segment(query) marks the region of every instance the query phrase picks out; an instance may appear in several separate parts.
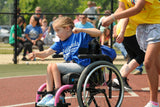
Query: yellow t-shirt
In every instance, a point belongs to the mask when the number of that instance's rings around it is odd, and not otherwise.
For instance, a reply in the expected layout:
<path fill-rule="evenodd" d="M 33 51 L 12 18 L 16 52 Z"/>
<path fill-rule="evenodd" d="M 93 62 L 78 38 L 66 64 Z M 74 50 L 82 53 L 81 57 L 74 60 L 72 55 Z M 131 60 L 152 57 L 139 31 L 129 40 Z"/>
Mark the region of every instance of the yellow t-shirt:
<path fill-rule="evenodd" d="M 137 14 L 134 16 L 133 16 L 129 18 L 137 24 L 160 24 L 160 0 L 146 0 L 146 3 L 144 7 L 141 12 Z M 126 7 L 127 5 L 126 9 L 133 7 L 134 7 L 135 3 L 136 5 L 136 0 L 119 0 L 120 2 L 124 2 L 125 4 Z"/>
<path fill-rule="evenodd" d="M 136 31 L 137 25 L 130 20 L 129 21 L 125 31 L 124 37 L 130 37 L 136 34 Z M 116 30 L 117 36 L 119 34 L 121 30 L 122 20 L 120 20 L 117 25 Z"/>

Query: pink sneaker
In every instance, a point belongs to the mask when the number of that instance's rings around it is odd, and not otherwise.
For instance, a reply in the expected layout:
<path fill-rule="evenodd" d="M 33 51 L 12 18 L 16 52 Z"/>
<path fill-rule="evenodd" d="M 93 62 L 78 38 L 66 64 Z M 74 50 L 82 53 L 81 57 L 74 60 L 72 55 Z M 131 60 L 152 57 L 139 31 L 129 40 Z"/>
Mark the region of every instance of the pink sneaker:
<path fill-rule="evenodd" d="M 147 105 L 143 106 L 146 107 L 159 107 L 159 103 L 158 105 L 154 105 L 150 102 L 148 102 Z"/>

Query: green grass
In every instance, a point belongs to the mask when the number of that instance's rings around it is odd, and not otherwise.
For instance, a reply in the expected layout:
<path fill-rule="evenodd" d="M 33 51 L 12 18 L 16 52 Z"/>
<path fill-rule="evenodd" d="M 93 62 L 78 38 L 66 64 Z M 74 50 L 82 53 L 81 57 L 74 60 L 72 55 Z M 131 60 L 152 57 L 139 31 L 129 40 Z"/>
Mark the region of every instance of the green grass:
<path fill-rule="evenodd" d="M 0 43 L 0 54 L 13 54 L 13 48 L 10 44 Z"/>
<path fill-rule="evenodd" d="M 6 43 L 0 43 L 0 54 L 13 54 L 13 48 L 10 44 Z M 44 49 L 48 49 L 49 47 L 48 46 L 44 46 Z"/>
<path fill-rule="evenodd" d="M 3 77 L 20 76 L 33 75 L 37 75 L 46 74 L 47 66 L 47 64 L 28 64 L 30 65 L 22 64 L 10 64 L 6 65 L 0 65 L 0 75 L 1 79 Z"/>
<path fill-rule="evenodd" d="M 28 64 L 30 65 L 22 64 L 9 64 L 7 65 L 0 65 L 0 78 L 5 77 L 21 76 L 34 75 L 45 75 L 46 73 L 47 68 L 47 64 Z M 116 66 L 119 71 L 122 66 L 123 65 L 121 65 L 114 65 Z M 146 73 L 144 66 L 143 67 L 143 73 Z"/>
<path fill-rule="evenodd" d="M 9 64 L 7 65 L 0 65 L 0 78 L 5 77 L 19 76 L 34 75 L 39 75 L 44 74 L 45 76 L 47 68 L 47 64 L 28 64 L 30 65 L 22 64 Z M 117 69 L 120 69 L 121 65 L 119 65 L 115 67 L 119 68 Z"/>
<path fill-rule="evenodd" d="M 6 43 L 4 43 L 0 42 L 0 48 L 12 48 L 12 46 L 10 44 Z"/>
<path fill-rule="evenodd" d="M 0 54 L 13 54 L 13 50 L 0 49 Z"/>

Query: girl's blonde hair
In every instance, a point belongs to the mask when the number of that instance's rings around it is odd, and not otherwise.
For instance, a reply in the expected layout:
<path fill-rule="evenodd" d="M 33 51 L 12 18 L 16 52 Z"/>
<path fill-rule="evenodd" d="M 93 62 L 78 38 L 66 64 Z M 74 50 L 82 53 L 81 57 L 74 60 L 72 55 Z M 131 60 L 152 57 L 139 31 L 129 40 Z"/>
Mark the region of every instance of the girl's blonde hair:
<path fill-rule="evenodd" d="M 74 28 L 74 24 L 72 19 L 69 17 L 64 16 L 66 17 L 61 17 L 56 19 L 53 24 L 53 27 L 56 27 L 54 26 L 59 27 L 63 27 L 64 28 L 68 26 L 72 29 Z"/>
<path fill-rule="evenodd" d="M 46 18 L 45 18 L 41 21 L 44 22 L 48 22 Z"/>

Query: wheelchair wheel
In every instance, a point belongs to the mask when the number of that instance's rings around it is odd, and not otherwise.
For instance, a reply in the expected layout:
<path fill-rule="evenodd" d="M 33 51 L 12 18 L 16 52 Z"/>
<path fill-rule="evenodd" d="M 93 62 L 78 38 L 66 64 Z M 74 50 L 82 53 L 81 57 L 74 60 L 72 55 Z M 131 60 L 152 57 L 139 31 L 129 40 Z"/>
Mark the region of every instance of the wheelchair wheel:
<path fill-rule="evenodd" d="M 92 63 L 85 68 L 82 73 L 79 79 L 77 86 L 77 96 L 80 107 L 120 107 L 121 104 L 123 99 L 124 90 L 121 76 L 118 70 L 112 63 L 105 61 L 97 61 L 93 63 Z M 117 90 L 113 89 L 112 86 L 112 82 L 114 78 L 117 78 L 119 82 L 119 89 Z"/>

